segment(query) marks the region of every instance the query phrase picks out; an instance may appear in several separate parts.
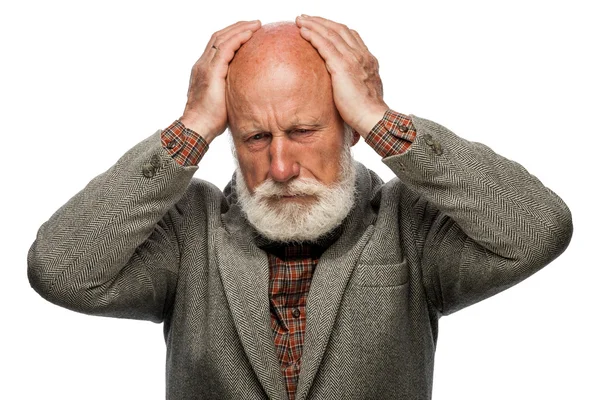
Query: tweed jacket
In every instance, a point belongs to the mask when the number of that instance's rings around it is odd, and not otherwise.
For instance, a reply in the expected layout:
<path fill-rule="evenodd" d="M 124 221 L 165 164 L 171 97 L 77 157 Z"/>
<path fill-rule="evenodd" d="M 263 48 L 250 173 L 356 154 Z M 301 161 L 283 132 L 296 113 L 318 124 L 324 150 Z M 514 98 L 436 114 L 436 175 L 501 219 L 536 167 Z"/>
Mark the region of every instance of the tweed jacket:
<path fill-rule="evenodd" d="M 572 233 L 571 215 L 564 202 L 518 164 L 500 157 L 484 145 L 464 140 L 438 124 L 412 116 L 418 135 L 408 152 L 382 160 L 398 177 L 386 183 L 358 164 L 356 204 L 341 227 L 341 235 L 323 254 L 315 270 L 307 302 L 306 333 L 296 399 L 430 399 L 439 318 L 495 294 L 523 280 L 557 257 L 566 248 Z M 267 256 L 256 244 L 256 233 L 247 223 L 236 201 L 235 180 L 223 192 L 209 183 L 191 178 L 198 166 L 180 167 L 161 147 L 159 131 L 127 152 L 112 168 L 94 179 L 42 225 L 28 256 L 28 276 L 34 289 L 51 302 L 83 313 L 163 322 L 167 353 L 167 399 L 287 399 L 271 332 L 268 290 L 269 271 Z"/>

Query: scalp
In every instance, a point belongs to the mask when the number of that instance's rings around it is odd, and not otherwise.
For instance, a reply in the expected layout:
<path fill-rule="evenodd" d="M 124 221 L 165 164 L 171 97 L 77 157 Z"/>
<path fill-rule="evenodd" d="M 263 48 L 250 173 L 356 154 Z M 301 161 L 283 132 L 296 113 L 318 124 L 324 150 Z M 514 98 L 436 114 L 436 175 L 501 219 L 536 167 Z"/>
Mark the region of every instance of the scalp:
<path fill-rule="evenodd" d="M 297 80 L 306 84 L 330 85 L 330 78 L 323 60 L 315 48 L 301 36 L 299 28 L 293 22 L 279 22 L 262 26 L 237 52 L 229 67 L 228 80 L 229 91 L 233 94 L 258 85 L 266 85 L 271 80 L 284 76 L 289 84 Z"/>

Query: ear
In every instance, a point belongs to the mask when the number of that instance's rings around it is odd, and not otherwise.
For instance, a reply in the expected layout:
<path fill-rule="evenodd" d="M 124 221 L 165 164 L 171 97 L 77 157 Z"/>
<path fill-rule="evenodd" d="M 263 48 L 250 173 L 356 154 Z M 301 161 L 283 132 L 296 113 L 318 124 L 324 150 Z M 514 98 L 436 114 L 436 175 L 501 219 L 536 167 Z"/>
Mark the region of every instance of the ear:
<path fill-rule="evenodd" d="M 361 136 L 360 135 L 356 130 L 352 129 L 352 136 L 353 134 L 351 146 L 353 146 L 359 141 Z"/>

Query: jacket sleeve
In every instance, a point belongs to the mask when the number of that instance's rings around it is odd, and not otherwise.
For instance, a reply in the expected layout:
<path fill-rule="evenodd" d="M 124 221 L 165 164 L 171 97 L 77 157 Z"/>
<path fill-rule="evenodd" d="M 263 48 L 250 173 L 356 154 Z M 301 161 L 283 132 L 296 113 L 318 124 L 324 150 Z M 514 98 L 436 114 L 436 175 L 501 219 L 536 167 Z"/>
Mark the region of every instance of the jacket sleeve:
<path fill-rule="evenodd" d="M 179 262 L 179 252 L 177 238 L 177 207 L 173 207 L 185 191 L 197 166 L 181 167 L 170 157 L 161 145 L 159 131 L 127 152 L 114 166 L 94 179 L 55 213 L 40 229 L 28 255 L 28 277 L 33 288 L 47 300 L 73 310 L 90 314 L 151 320 L 158 322 L 162 320 L 166 304 L 175 287 Z"/>
<path fill-rule="evenodd" d="M 437 123 L 411 116 L 418 133 L 408 152 L 383 159 L 384 163 L 391 168 L 402 182 L 422 198 L 411 205 L 414 217 L 415 235 L 419 237 L 423 282 L 428 298 L 441 314 L 448 314 L 493 295 L 525 279 L 560 255 L 568 245 L 572 234 L 572 222 L 569 209 L 559 197 L 518 164 L 500 156 L 484 145 L 463 140 Z"/>

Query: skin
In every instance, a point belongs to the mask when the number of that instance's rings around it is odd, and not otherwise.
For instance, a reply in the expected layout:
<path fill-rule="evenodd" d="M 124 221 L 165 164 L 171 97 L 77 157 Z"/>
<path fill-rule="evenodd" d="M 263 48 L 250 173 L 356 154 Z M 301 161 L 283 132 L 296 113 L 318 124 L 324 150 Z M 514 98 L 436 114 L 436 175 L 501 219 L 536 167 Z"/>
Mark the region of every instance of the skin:
<path fill-rule="evenodd" d="M 324 62 L 312 45 L 301 37 L 299 29 L 294 23 L 264 26 L 238 51 L 230 65 L 226 95 L 229 124 L 239 164 L 250 192 L 267 178 L 282 183 L 295 179 L 314 179 L 326 185 L 335 183 L 339 175 L 339 160 L 344 143 L 344 123 L 334 104 L 330 77 Z M 284 198 L 283 200 L 308 201 L 297 196 Z"/>
<path fill-rule="evenodd" d="M 365 137 L 388 109 L 383 99 L 383 92 L 376 59 L 368 50 L 357 33 L 343 25 L 318 17 L 301 16 L 293 23 L 275 24 L 262 27 L 259 21 L 239 22 L 213 34 L 203 54 L 193 67 L 188 92 L 188 99 L 181 122 L 204 137 L 209 143 L 230 125 L 240 167 L 250 192 L 267 178 L 284 183 L 298 178 L 315 179 L 327 185 L 335 183 L 339 174 L 339 162 L 344 140 L 344 121 L 355 131 L 354 144 L 359 138 L 359 134 Z M 313 201 L 297 197 L 281 199 L 283 201 Z"/>

